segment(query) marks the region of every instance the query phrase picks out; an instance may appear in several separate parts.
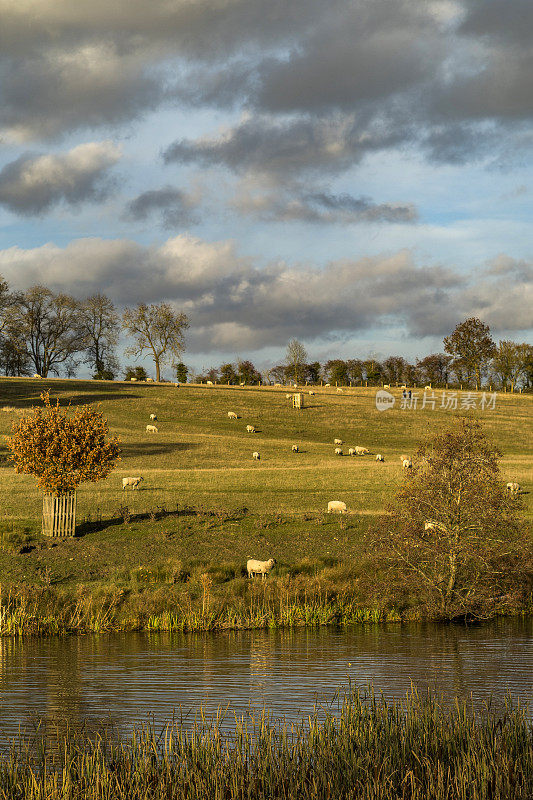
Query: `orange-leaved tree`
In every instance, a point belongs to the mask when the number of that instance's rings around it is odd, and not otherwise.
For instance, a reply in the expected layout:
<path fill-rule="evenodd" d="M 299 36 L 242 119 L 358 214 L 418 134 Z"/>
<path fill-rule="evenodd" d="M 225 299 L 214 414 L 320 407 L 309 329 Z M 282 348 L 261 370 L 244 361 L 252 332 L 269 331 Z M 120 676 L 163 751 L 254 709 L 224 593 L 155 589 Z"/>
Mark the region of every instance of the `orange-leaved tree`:
<path fill-rule="evenodd" d="M 115 437 L 110 437 L 107 422 L 100 412 L 88 406 L 78 406 L 72 410 L 61 409 L 58 400 L 55 405 L 50 404 L 49 392 L 42 394 L 43 408 L 34 408 L 13 425 L 12 436 L 6 440 L 16 472 L 34 475 L 38 480 L 39 487 L 46 493 L 57 495 L 73 492 L 82 482 L 95 482 L 108 476 L 114 467 L 120 453 L 119 440 Z"/>

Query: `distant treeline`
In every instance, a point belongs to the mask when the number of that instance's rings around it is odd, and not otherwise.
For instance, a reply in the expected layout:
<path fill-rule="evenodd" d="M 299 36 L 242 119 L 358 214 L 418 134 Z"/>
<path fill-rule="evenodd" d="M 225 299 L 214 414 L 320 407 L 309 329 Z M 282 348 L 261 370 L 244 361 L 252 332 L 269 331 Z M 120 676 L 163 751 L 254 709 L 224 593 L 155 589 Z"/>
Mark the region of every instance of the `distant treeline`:
<path fill-rule="evenodd" d="M 23 292 L 13 292 L 0 275 L 0 372 L 7 376 L 52 375 L 75 376 L 81 365 L 90 366 L 94 378 L 111 380 L 119 378 L 145 380 L 148 376 L 144 365 L 121 366 L 116 353 L 121 329 L 134 341 L 125 353 L 137 357 L 148 353 L 153 360 L 155 379 L 159 381 L 164 364 L 171 365 L 177 381 L 210 382 L 229 385 L 291 383 L 380 386 L 384 384 L 416 386 L 431 384 L 433 388 L 460 385 L 467 387 L 489 385 L 502 390 L 529 389 L 533 388 L 533 345 L 505 340 L 495 343 L 487 325 L 473 316 L 459 324 L 443 341 L 443 352 L 430 354 L 414 363 L 397 354 L 380 361 L 372 357 L 365 359 L 331 359 L 323 363 L 310 360 L 303 344 L 294 339 L 288 343 L 284 362 L 262 372 L 249 360 L 239 360 L 195 374 L 180 360 L 184 346 L 183 334 L 189 324 L 186 314 L 176 312 L 166 303 L 148 305 L 140 303 L 133 309 L 125 308 L 121 318 L 110 298 L 99 293 L 81 301 L 64 293 L 55 293 L 45 286 L 36 285 Z"/>

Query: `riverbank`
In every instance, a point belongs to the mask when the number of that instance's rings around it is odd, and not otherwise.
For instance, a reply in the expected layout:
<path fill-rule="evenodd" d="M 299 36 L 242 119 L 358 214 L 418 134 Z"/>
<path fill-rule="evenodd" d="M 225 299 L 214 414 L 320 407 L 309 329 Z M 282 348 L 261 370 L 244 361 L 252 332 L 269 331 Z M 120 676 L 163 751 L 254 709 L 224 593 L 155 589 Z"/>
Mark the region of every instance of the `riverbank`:
<path fill-rule="evenodd" d="M 266 712 L 237 724 L 234 733 L 222 733 L 218 721 L 175 722 L 162 733 L 149 728 L 141 729 L 128 741 L 104 734 L 91 739 L 73 730 L 59 735 L 43 747 L 16 745 L 9 756 L 0 756 L 0 783 L 5 800 L 40 800 L 45 797 L 49 800 L 101 800 L 123 796 L 152 800 L 179 796 L 188 800 L 297 797 L 306 800 L 338 799 L 381 800 L 465 800 L 529 800 L 533 793 L 533 730 L 522 709 L 508 707 L 502 717 L 489 710 L 476 716 L 469 705 L 460 701 L 450 710 L 444 710 L 433 696 L 410 695 L 404 702 L 388 703 L 369 692 L 354 691 L 339 698 L 339 710 L 316 714 L 307 721 L 286 726 L 273 723 Z"/>

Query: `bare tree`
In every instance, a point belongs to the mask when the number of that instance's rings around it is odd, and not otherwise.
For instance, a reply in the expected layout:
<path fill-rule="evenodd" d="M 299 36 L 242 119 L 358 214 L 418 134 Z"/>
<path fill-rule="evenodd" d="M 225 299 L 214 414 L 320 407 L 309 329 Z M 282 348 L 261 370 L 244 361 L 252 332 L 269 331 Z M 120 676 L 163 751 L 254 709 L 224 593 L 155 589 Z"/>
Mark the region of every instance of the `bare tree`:
<path fill-rule="evenodd" d="M 123 317 L 123 325 L 129 335 L 133 337 L 135 343 L 125 351 L 129 355 L 139 356 L 146 352 L 150 353 L 154 361 L 156 372 L 156 380 L 160 381 L 162 365 L 172 358 L 179 358 L 184 348 L 183 332 L 189 327 L 188 317 L 183 313 L 175 313 L 170 305 L 165 303 L 147 305 L 141 302 L 137 307 L 125 310 Z"/>
<path fill-rule="evenodd" d="M 295 383 L 303 380 L 303 376 L 308 357 L 307 352 L 303 344 L 295 339 L 293 339 L 288 342 L 286 353 L 286 362 L 292 373 Z"/>
<path fill-rule="evenodd" d="M 28 352 L 36 372 L 45 378 L 50 371 L 59 375 L 59 368 L 67 363 L 72 364 L 74 356 L 86 349 L 86 339 L 81 323 L 79 303 L 73 298 L 63 293 L 55 294 L 45 286 L 39 285 L 32 287 L 20 295 L 8 311 L 8 326 L 17 331 L 19 335 L 26 343 Z"/>
<path fill-rule="evenodd" d="M 118 371 L 118 363 L 115 352 L 118 341 L 120 326 L 120 320 L 113 303 L 106 295 L 96 294 L 83 301 L 80 305 L 81 323 L 87 342 L 87 362 L 93 366 L 98 377 L 110 376 Z"/>

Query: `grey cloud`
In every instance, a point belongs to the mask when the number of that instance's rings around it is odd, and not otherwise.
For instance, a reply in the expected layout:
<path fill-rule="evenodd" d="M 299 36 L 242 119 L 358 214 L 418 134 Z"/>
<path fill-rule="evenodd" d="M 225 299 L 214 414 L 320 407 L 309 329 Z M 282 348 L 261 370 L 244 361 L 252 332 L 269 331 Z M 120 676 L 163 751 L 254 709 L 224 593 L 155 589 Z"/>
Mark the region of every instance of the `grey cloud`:
<path fill-rule="evenodd" d="M 93 142 L 80 145 L 63 154 L 39 155 L 26 154 L 5 166 L 0 173 L 0 203 L 13 212 L 24 215 L 37 215 L 62 202 L 74 206 L 84 201 L 102 199 L 109 193 L 112 185 L 108 173 L 109 169 L 117 163 L 121 156 L 120 149 L 110 142 Z"/>
<path fill-rule="evenodd" d="M 239 172 L 257 172 L 285 176 L 302 172 L 338 172 L 359 161 L 368 152 L 385 148 L 402 141 L 406 133 L 397 126 L 384 124 L 364 126 L 351 115 L 338 114 L 325 118 L 298 118 L 279 121 L 266 117 L 244 119 L 241 123 L 221 134 L 218 138 L 176 141 L 163 152 L 164 162 L 198 163 L 204 166 L 224 166 Z"/>
<path fill-rule="evenodd" d="M 141 194 L 129 203 L 126 213 L 126 217 L 135 220 L 145 220 L 153 214 L 160 214 L 162 226 L 166 228 L 180 227 L 194 223 L 196 218 L 193 212 L 196 202 L 192 196 L 172 186 L 166 186 L 157 190 L 150 190 Z"/>
<path fill-rule="evenodd" d="M 418 219 L 417 209 L 411 204 L 403 203 L 377 203 L 366 197 L 355 197 L 346 193 L 336 195 L 325 191 L 308 192 L 302 187 L 287 190 L 277 187 L 273 190 L 248 191 L 245 185 L 232 204 L 240 212 L 255 216 L 263 220 L 283 222 L 297 221 L 324 224 L 354 224 L 364 222 L 412 223 Z"/>
<path fill-rule="evenodd" d="M 0 271 L 13 286 L 22 287 L 38 281 L 83 296 L 98 290 L 108 294 L 119 304 L 168 300 L 191 316 L 188 349 L 199 352 L 283 345 L 292 335 L 310 340 L 337 332 L 352 333 L 391 324 L 413 336 L 438 336 L 448 333 L 460 318 L 478 314 L 495 329 L 522 329 L 531 324 L 532 282 L 525 283 L 515 275 L 463 276 L 443 266 L 418 266 L 408 250 L 388 256 L 330 262 L 323 268 L 272 263 L 260 269 L 250 259 L 239 256 L 232 242 L 209 243 L 186 234 L 169 239 L 164 245 L 145 247 L 130 241 L 79 240 L 62 249 L 51 244 L 32 250 L 12 248 L 0 252 Z"/>

